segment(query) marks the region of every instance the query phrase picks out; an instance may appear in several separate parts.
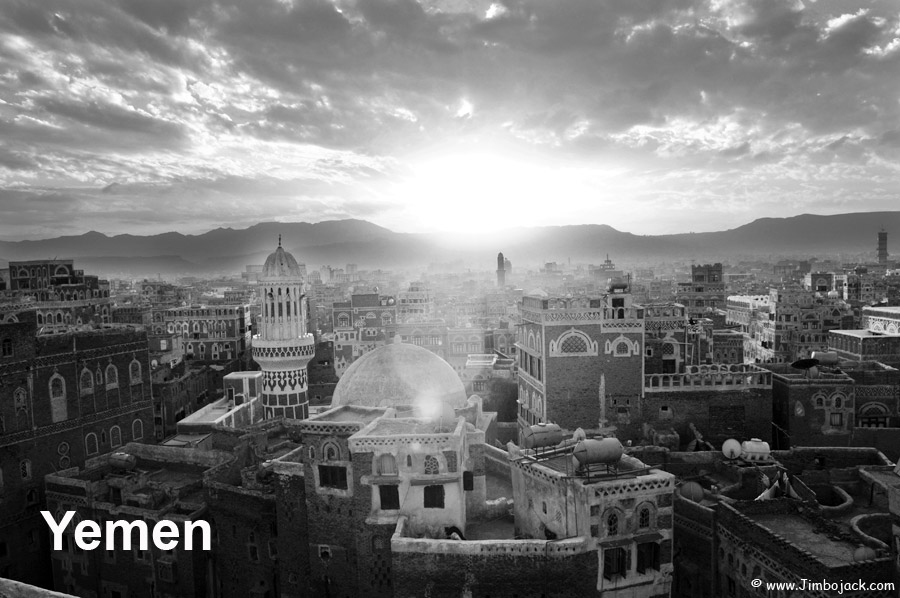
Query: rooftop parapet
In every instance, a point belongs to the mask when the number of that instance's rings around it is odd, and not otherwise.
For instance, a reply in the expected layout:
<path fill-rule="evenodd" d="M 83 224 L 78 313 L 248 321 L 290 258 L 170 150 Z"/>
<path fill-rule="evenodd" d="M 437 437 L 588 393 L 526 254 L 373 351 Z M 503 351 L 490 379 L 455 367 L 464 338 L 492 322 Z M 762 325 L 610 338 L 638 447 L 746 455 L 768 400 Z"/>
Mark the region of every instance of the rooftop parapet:
<path fill-rule="evenodd" d="M 709 365 L 687 366 L 685 373 L 677 374 L 645 374 L 644 392 L 668 392 L 681 390 L 686 391 L 702 389 L 710 389 L 729 390 L 753 388 L 770 388 L 772 384 L 772 372 L 752 364 L 711 364 Z"/>

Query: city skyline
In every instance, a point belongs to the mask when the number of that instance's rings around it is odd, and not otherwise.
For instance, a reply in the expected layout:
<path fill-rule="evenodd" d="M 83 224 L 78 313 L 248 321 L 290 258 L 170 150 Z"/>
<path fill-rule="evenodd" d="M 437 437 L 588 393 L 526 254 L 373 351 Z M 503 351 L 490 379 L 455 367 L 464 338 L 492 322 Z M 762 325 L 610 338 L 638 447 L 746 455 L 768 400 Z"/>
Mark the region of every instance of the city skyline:
<path fill-rule="evenodd" d="M 7 143 L 0 149 L 0 240 L 45 238 L 96 230 L 108 234 L 200 233 L 220 227 L 244 228 L 248 222 L 362 218 L 398 232 L 482 232 L 518 226 L 600 223 L 641 235 L 730 229 L 760 217 L 890 210 L 900 189 L 897 85 L 900 56 L 900 23 L 889 2 L 875 2 L 863 9 L 848 2 L 674 2 L 613 5 L 591 2 L 268 2 L 264 3 L 172 2 L 162 4 L 88 2 L 74 9 L 66 3 L 10 3 L 0 33 L 5 76 L 0 79 L 0 129 Z"/>

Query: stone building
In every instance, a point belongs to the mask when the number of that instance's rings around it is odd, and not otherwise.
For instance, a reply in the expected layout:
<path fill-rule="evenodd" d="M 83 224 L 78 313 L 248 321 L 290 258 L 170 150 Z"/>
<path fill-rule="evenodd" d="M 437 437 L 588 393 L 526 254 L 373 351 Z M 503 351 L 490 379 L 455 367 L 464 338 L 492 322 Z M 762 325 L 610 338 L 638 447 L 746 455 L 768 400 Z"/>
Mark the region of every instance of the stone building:
<path fill-rule="evenodd" d="M 398 293 L 396 305 L 397 305 L 397 322 L 409 322 L 426 321 L 433 318 L 435 313 L 435 307 L 433 293 L 423 282 L 412 282 L 405 291 Z"/>
<path fill-rule="evenodd" d="M 554 298 L 531 295 L 523 297 L 517 346 L 519 383 L 520 428 L 542 422 L 552 422 L 571 430 L 580 427 L 599 427 L 609 403 L 620 401 L 623 408 L 640 397 L 643 384 L 644 326 L 644 309 L 634 304 L 626 287 L 612 287 L 608 295 L 596 297 Z"/>
<path fill-rule="evenodd" d="M 724 307 L 725 301 L 725 279 L 723 273 L 723 267 L 721 263 L 713 264 L 691 265 L 691 282 L 678 283 L 676 298 L 678 302 L 686 306 L 689 314 L 693 316 L 702 316 L 708 311 Z"/>
<path fill-rule="evenodd" d="M 354 361 L 369 351 L 388 343 L 387 327 L 397 321 L 397 306 L 394 297 L 380 295 L 376 293 L 352 294 L 350 301 L 334 302 L 332 309 L 332 316 L 334 335 L 334 363 L 336 374 L 340 377 Z"/>
<path fill-rule="evenodd" d="M 162 310 L 153 310 L 150 332 L 154 337 L 169 338 L 173 335 L 178 337 L 184 356 L 200 362 L 223 363 L 237 359 L 246 360 L 250 342 L 251 327 L 249 305 L 199 305 L 187 307 L 175 307 Z"/>
<path fill-rule="evenodd" d="M 0 346 L 5 347 L 0 360 L 0 518 L 0 539 L 8 550 L 0 552 L 0 576 L 43 585 L 48 578 L 49 550 L 45 523 L 38 513 L 45 503 L 43 478 L 47 474 L 82 466 L 90 459 L 131 441 L 147 442 L 152 436 L 151 395 L 146 332 L 128 329 L 108 329 L 35 337 L 35 323 L 0 324 Z"/>
<path fill-rule="evenodd" d="M 118 539 L 114 550 L 98 549 L 85 551 L 78 548 L 73 539 L 74 528 L 78 521 L 142 521 L 152 528 L 158 521 L 171 521 L 182 534 L 187 522 L 206 521 L 209 517 L 203 483 L 205 471 L 234 459 L 230 452 L 145 445 L 130 443 L 121 448 L 120 452 L 107 454 L 92 459 L 83 470 L 71 469 L 46 476 L 47 508 L 59 520 L 65 511 L 75 511 L 76 515 L 65 534 L 61 550 L 52 550 L 53 586 L 60 590 L 81 596 L 146 598 L 202 595 L 216 584 L 211 565 L 212 552 L 200 550 L 201 532 L 197 531 L 192 535 L 195 546 L 187 551 L 186 538 L 180 538 L 173 550 L 160 550 L 150 541 L 147 551 Z"/>

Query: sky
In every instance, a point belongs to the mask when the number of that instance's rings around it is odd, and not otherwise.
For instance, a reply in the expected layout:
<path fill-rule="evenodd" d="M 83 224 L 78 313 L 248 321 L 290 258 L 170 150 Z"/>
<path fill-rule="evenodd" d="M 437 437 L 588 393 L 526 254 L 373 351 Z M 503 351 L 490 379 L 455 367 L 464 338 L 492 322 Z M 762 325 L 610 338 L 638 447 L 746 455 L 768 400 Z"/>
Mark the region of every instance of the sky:
<path fill-rule="evenodd" d="M 220 226 L 244 228 L 260 221 L 308 221 L 359 217 L 399 232 L 482 233 L 506 227 L 599 223 L 642 235 L 723 230 L 763 217 L 898 209 L 900 194 L 900 23 L 897 2 L 769 0 L 421 0 L 0 0 L 0 239 L 46 238 L 95 230 L 108 234 L 200 233 Z"/>

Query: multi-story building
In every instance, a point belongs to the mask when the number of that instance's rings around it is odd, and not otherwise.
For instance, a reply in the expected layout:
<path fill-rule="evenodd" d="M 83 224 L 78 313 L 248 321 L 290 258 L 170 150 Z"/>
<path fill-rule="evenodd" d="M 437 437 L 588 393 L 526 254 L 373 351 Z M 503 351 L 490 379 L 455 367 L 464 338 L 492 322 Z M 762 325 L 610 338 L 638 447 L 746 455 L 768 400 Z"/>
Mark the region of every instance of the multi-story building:
<path fill-rule="evenodd" d="M 697 265 L 691 265 L 691 282 L 678 283 L 677 296 L 677 301 L 686 306 L 690 315 L 702 316 L 709 311 L 725 307 L 725 280 L 723 274 L 723 267 L 721 263 Z"/>
<path fill-rule="evenodd" d="M 433 318 L 435 312 L 433 295 L 428 287 L 423 282 L 412 282 L 406 290 L 399 293 L 397 299 L 397 322 L 411 322 L 426 321 Z"/>
<path fill-rule="evenodd" d="M 160 596 L 201 596 L 217 586 L 211 551 L 202 550 L 203 530 L 186 526 L 208 521 L 209 515 L 203 484 L 204 473 L 214 467 L 234 460 L 228 452 L 144 445 L 129 442 L 117 452 L 96 457 L 83 470 L 73 469 L 51 473 L 46 476 L 48 510 L 59 518 L 65 511 L 75 511 L 77 520 L 142 522 L 152 529 L 160 521 L 168 521 L 182 535 L 170 550 L 162 550 L 149 541 L 145 551 L 135 543 L 116 542 L 113 549 L 81 550 L 76 544 L 71 526 L 63 535 L 62 550 L 52 551 L 52 577 L 54 586 L 70 594 L 112 597 L 149 598 Z M 194 544 L 189 549 L 185 536 L 190 536 Z M 218 531 L 226 534 L 231 530 Z"/>
<path fill-rule="evenodd" d="M 789 363 L 809 355 L 815 351 L 828 351 L 828 331 L 851 327 L 853 318 L 851 307 L 833 293 L 826 296 L 799 288 L 783 289 L 771 288 L 767 302 L 763 298 L 748 296 L 729 296 L 727 317 L 729 322 L 738 324 L 745 333 L 744 358 L 749 363 Z"/>
<path fill-rule="evenodd" d="M 153 335 L 176 335 L 180 337 L 183 354 L 197 361 L 217 363 L 223 363 L 247 358 L 251 334 L 250 305 L 236 305 L 176 307 L 163 310 L 154 310 L 152 317 Z"/>
<path fill-rule="evenodd" d="M 859 361 L 875 361 L 900 368 L 900 307 L 864 307 L 861 312 L 863 328 L 850 330 L 835 330 L 829 331 L 828 343 L 829 349 L 835 351 L 841 359 Z"/>
<path fill-rule="evenodd" d="M 332 316 L 334 335 L 334 362 L 336 374 L 340 377 L 354 361 L 369 351 L 386 344 L 388 340 L 387 327 L 397 321 L 397 307 L 395 299 L 390 296 L 383 296 L 376 293 L 352 294 L 350 301 L 333 303 Z"/>
<path fill-rule="evenodd" d="M 156 441 L 161 441 L 175 433 L 178 422 L 217 397 L 216 375 L 210 366 L 181 361 L 173 367 L 165 363 L 152 371 L 153 405 L 153 434 Z"/>
<path fill-rule="evenodd" d="M 643 392 L 644 309 L 633 304 L 626 285 L 612 285 L 607 295 L 595 297 L 553 298 L 526 295 L 522 301 L 517 347 L 519 380 L 520 428 L 542 422 L 552 422 L 571 430 L 580 427 L 600 427 L 600 421 L 606 417 L 607 405 L 637 408 L 637 400 Z"/>
<path fill-rule="evenodd" d="M 150 440 L 152 429 L 148 350 L 146 333 L 136 329 L 108 329 L 36 337 L 34 322 L 0 324 L 0 499 L 2 506 L 0 537 L 8 548 L 21 547 L 21 551 L 0 555 L 0 575 L 44 586 L 49 578 L 49 549 L 45 524 L 38 511 L 46 507 L 43 480 L 46 474 L 74 467 L 83 467 L 88 460 L 131 441 L 144 442 Z"/>

